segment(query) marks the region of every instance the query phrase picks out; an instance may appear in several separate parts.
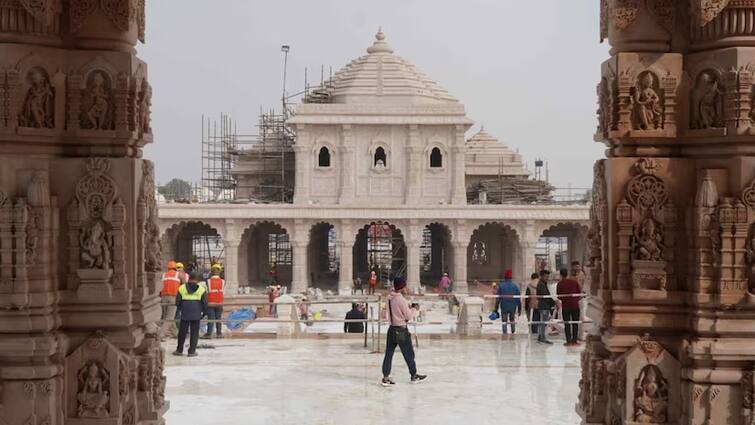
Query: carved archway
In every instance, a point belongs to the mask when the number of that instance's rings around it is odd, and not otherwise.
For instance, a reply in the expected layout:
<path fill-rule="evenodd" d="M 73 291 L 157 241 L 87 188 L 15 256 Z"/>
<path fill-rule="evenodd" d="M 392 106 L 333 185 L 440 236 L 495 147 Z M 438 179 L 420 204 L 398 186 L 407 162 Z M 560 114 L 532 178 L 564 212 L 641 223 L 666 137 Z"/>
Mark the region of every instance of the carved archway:
<path fill-rule="evenodd" d="M 339 259 L 338 254 L 337 231 L 334 224 L 326 221 L 322 221 L 311 225 L 309 232 L 309 240 L 307 250 L 308 269 L 310 274 L 309 278 L 309 282 L 311 286 L 325 290 L 338 290 Z"/>
<path fill-rule="evenodd" d="M 520 267 L 519 235 L 516 229 L 511 225 L 506 223 L 493 221 L 480 224 L 472 233 L 467 248 L 467 275 L 470 282 L 470 290 L 472 290 L 474 282 L 485 285 L 501 280 L 506 269 L 516 270 L 515 279 L 521 280 L 522 276 L 516 276 Z"/>
<path fill-rule="evenodd" d="M 252 291 L 262 291 L 267 285 L 274 284 L 285 286 L 291 285 L 293 270 L 293 252 L 291 244 L 291 233 L 285 224 L 273 221 L 262 220 L 253 223 L 245 228 L 242 234 L 238 252 L 239 252 L 239 287 L 248 287 Z"/>
<path fill-rule="evenodd" d="M 395 224 L 384 221 L 374 221 L 365 225 L 356 232 L 353 250 L 354 273 L 356 277 L 366 282 L 371 271 L 375 271 L 382 283 L 386 284 L 396 276 L 406 276 L 406 246 L 404 240 L 404 235 L 400 228 Z"/>

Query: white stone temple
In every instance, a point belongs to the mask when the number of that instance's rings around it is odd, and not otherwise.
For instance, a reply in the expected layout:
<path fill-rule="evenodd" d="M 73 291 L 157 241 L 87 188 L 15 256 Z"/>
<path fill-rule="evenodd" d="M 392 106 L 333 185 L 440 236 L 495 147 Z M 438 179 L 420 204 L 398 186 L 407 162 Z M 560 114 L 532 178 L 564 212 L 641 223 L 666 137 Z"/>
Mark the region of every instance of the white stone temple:
<path fill-rule="evenodd" d="M 396 54 L 380 31 L 364 56 L 358 57 L 335 74 L 328 85 L 325 102 L 299 104 L 286 124 L 295 131 L 293 204 L 230 203 L 196 204 L 161 203 L 158 215 L 166 257 L 184 260 L 191 252 L 191 235 L 212 234 L 222 238 L 226 280 L 231 287 L 261 287 L 271 280 L 273 268 L 278 281 L 298 294 L 313 285 L 349 294 L 356 278 L 365 281 L 370 270 L 376 270 L 384 281 L 395 275 L 405 275 L 412 290 L 436 282 L 445 271 L 451 276 L 457 292 L 468 292 L 468 282 L 499 280 L 506 268 L 514 269 L 516 279 L 524 282 L 535 269 L 535 247 L 542 235 L 567 237 L 569 260 L 584 260 L 586 228 L 590 212 L 586 205 L 545 203 L 468 204 L 468 189 L 489 178 L 529 179 L 522 156 L 482 130 L 467 140 L 466 134 L 474 124 L 467 116 L 463 104 L 409 62 Z M 259 182 L 256 163 L 240 161 L 232 172 L 237 180 Z"/>

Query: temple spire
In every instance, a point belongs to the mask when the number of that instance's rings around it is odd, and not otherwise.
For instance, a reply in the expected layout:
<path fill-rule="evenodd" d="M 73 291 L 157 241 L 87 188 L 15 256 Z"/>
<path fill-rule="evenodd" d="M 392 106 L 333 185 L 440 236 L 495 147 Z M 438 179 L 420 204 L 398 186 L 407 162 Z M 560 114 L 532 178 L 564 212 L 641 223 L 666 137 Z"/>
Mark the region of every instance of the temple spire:
<path fill-rule="evenodd" d="M 376 41 L 367 50 L 368 54 L 379 53 L 389 53 L 387 54 L 393 53 L 393 49 L 385 40 L 385 35 L 382 31 L 382 27 L 379 27 L 378 31 L 375 35 Z"/>

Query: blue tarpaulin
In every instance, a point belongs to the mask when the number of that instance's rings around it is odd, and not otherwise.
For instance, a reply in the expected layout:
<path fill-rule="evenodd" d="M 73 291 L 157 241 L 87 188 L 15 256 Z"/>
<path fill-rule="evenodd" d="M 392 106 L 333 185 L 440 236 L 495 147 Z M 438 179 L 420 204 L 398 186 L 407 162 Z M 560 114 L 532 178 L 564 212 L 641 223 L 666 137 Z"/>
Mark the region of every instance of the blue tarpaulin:
<path fill-rule="evenodd" d="M 229 330 L 238 330 L 243 326 L 245 322 L 255 319 L 256 315 L 254 309 L 245 307 L 237 310 L 232 311 L 226 318 L 225 320 L 227 320 L 226 325 Z"/>

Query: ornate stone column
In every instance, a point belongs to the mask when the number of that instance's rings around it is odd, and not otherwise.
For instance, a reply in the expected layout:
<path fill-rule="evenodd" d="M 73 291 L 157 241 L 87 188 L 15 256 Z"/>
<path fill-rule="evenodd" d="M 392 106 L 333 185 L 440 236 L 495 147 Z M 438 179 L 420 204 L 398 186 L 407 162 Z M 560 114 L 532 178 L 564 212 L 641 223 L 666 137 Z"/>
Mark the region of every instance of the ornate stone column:
<path fill-rule="evenodd" d="M 342 221 L 337 235 L 338 239 L 338 247 L 340 255 L 339 264 L 339 279 L 338 281 L 339 295 L 350 295 L 353 283 L 353 260 L 354 232 L 353 223 L 346 221 Z"/>
<path fill-rule="evenodd" d="M 296 220 L 294 227 L 294 233 L 291 240 L 292 252 L 292 282 L 291 289 L 292 293 L 301 293 L 306 291 L 309 286 L 309 270 L 307 258 L 307 250 L 310 235 L 309 228 L 302 220 Z"/>
<path fill-rule="evenodd" d="M 453 267 L 453 284 L 454 292 L 464 294 L 468 293 L 467 270 L 468 252 L 468 248 L 471 236 L 471 232 L 467 222 L 463 220 L 459 220 L 455 223 L 455 227 L 452 233 Z"/>
<path fill-rule="evenodd" d="M 242 231 L 239 224 L 233 220 L 226 220 L 225 225 L 224 239 L 223 239 L 225 254 L 224 277 L 226 285 L 225 292 L 228 295 L 238 294 L 239 284 L 239 248 Z"/>
<path fill-rule="evenodd" d="M 535 263 L 535 254 L 537 242 L 539 238 L 536 234 L 535 222 L 529 219 L 522 228 L 519 240 L 521 259 L 525 276 L 522 278 L 529 280 L 529 276 L 533 273 L 537 271 L 537 266 Z"/>
<path fill-rule="evenodd" d="M 587 268 L 591 294 L 588 313 L 597 325 L 588 339 L 583 357 L 578 410 L 585 424 L 647 423 L 710 424 L 732 425 L 753 422 L 753 351 L 755 344 L 755 133 L 752 123 L 753 70 L 755 37 L 755 6 L 752 2 L 731 0 L 650 1 L 601 0 L 601 36 L 611 43 L 611 56 L 602 66 L 602 77 L 598 84 L 598 128 L 594 139 L 606 145 L 607 158 L 595 163 Z"/>
<path fill-rule="evenodd" d="M 152 162 L 141 159 L 143 146 L 152 142 L 149 108 L 151 94 L 146 65 L 135 56 L 135 43 L 144 39 L 144 2 L 124 0 L 100 2 L 42 0 L 36 1 L 8 0 L 0 3 L 0 117 L 0 347 L 0 423 L 17 424 L 125 423 L 136 424 L 162 424 L 168 404 L 164 399 L 163 353 L 156 335 L 160 313 L 158 280 L 163 268 Z"/>
<path fill-rule="evenodd" d="M 467 127 L 463 125 L 456 125 L 455 132 L 454 145 L 452 149 L 453 163 L 453 180 L 452 197 L 451 202 L 455 205 L 465 205 L 467 201 L 466 194 L 465 156 L 466 152 L 466 142 L 464 137 Z"/>
<path fill-rule="evenodd" d="M 355 143 L 353 126 L 345 123 L 342 127 L 342 143 L 340 148 L 341 154 L 340 156 L 341 160 L 340 164 L 341 168 L 341 192 L 339 200 L 339 204 L 349 204 L 353 202 L 356 194 L 356 180 L 355 159 Z"/>
<path fill-rule="evenodd" d="M 309 144 L 308 133 L 305 125 L 299 125 L 297 128 L 297 140 L 293 148 L 295 155 L 295 173 L 294 204 L 306 204 L 309 200 L 310 193 L 309 188 L 310 181 L 309 173 L 312 166 L 311 160 L 311 147 Z"/>
<path fill-rule="evenodd" d="M 407 252 L 406 251 L 407 259 L 407 285 L 411 293 L 418 293 L 421 284 L 420 277 L 420 249 L 422 242 L 422 228 L 417 220 L 411 220 L 407 227 L 407 233 L 405 241 Z"/>
<path fill-rule="evenodd" d="M 420 134 L 418 125 L 413 124 L 409 126 L 409 139 L 406 146 L 407 166 L 407 182 L 405 194 L 405 204 L 414 204 L 421 194 L 422 160 L 422 150 Z"/>

